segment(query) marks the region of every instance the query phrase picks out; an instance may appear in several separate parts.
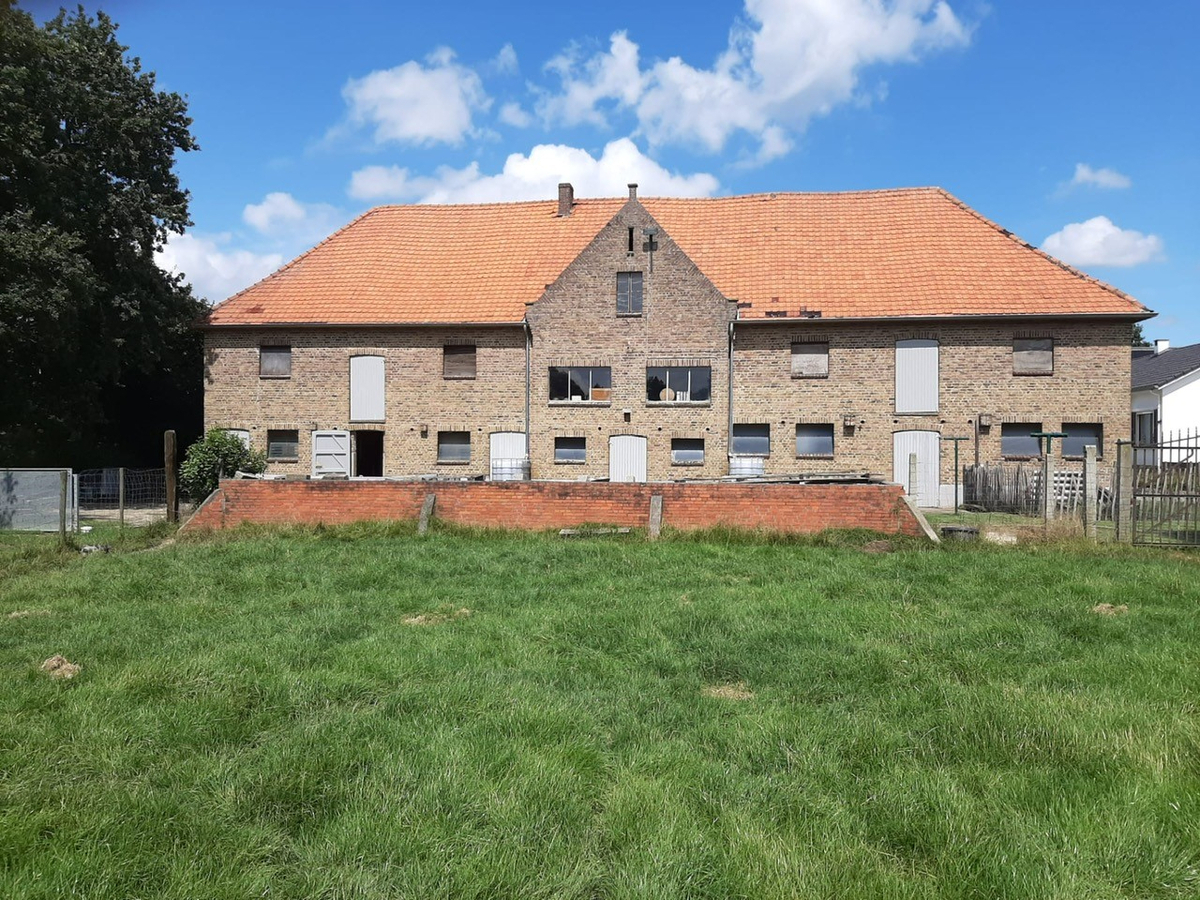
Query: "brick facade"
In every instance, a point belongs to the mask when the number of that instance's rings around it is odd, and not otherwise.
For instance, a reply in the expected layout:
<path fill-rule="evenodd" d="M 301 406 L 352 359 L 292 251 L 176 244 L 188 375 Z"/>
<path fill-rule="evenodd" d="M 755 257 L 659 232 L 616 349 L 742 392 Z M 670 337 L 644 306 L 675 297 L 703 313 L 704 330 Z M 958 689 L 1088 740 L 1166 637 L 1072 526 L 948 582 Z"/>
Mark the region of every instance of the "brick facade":
<path fill-rule="evenodd" d="M 266 450 L 268 429 L 299 431 L 297 458 L 270 462 L 270 472 L 304 475 L 312 470 L 312 430 L 382 431 L 384 475 L 478 476 L 489 472 L 489 440 L 493 432 L 528 433 L 533 479 L 606 478 L 609 474 L 611 440 L 618 435 L 645 437 L 648 481 L 722 477 L 729 472 L 730 422 L 771 425 L 770 455 L 764 462 L 766 474 L 861 471 L 892 479 L 894 434 L 899 431 L 930 431 L 972 438 L 959 446 L 962 464 L 974 461 L 977 419 L 986 414 L 993 424 L 977 430 L 980 461 L 1000 460 L 1003 422 L 1039 423 L 1047 431 L 1069 423 L 1096 423 L 1103 427 L 1102 457 L 1111 457 L 1116 440 L 1129 438 L 1130 319 L 1070 318 L 1026 320 L 998 317 L 923 321 L 737 320 L 735 299 L 724 296 L 633 197 L 526 311 L 526 323 L 494 326 L 383 327 L 211 328 L 206 332 L 205 426 L 248 430 L 254 447 Z M 896 340 L 935 339 L 939 345 L 938 415 L 897 415 L 895 405 Z M 385 417 L 382 423 L 350 422 L 349 360 L 358 354 L 385 357 Z M 706 367 L 710 373 L 711 399 L 701 402 L 648 401 L 646 379 L 648 367 Z M 603 398 L 586 402 L 550 401 L 550 367 L 602 366 L 611 370 L 611 387 Z M 1030 337 L 1054 340 L 1053 374 L 1013 375 L 1013 340 Z M 828 343 L 828 376 L 817 378 L 792 377 L 792 342 Z M 833 425 L 833 457 L 796 457 L 796 425 Z M 462 381 L 443 377 L 443 346 L 472 343 L 476 348 L 476 378 Z M 259 346 L 276 344 L 292 347 L 292 376 L 281 379 L 259 377 Z M 639 315 L 617 315 L 617 275 L 626 272 L 642 273 L 642 308 Z M 470 432 L 470 459 L 463 463 L 438 462 L 438 431 Z M 704 439 L 703 465 L 672 464 L 673 439 Z M 555 461 L 555 438 L 584 439 L 584 461 Z M 942 486 L 953 483 L 953 450 L 944 443 L 940 461 Z M 645 247 L 647 231 L 656 229 L 653 262 Z M 731 322 L 734 352 L 732 405 L 729 363 Z"/>
<path fill-rule="evenodd" d="M 921 525 L 894 485 L 703 484 L 632 484 L 513 482 L 480 483 L 476 482 L 422 483 L 322 481 L 296 482 L 226 480 L 185 526 L 186 530 L 222 529 L 244 523 L 269 524 L 334 524 L 362 521 L 415 520 L 426 495 L 436 494 L 435 517 L 461 525 L 543 530 L 598 523 L 628 527 L 647 527 L 652 495 L 663 496 L 663 525 L 683 531 L 720 525 L 795 533 L 813 533 L 830 528 L 862 528 L 880 532 L 921 536 Z"/>

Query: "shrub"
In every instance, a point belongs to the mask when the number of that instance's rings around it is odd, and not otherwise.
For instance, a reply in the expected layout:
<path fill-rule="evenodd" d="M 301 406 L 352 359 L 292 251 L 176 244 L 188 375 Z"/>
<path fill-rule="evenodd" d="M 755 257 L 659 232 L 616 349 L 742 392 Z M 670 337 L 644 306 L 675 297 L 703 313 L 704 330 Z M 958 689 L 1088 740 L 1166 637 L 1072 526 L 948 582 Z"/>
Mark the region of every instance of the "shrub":
<path fill-rule="evenodd" d="M 237 436 L 219 429 L 213 429 L 187 449 L 184 460 L 180 468 L 180 485 L 184 493 L 197 504 L 202 501 L 217 488 L 219 478 L 231 476 L 238 471 L 261 474 L 266 468 L 265 453 L 249 450 Z"/>

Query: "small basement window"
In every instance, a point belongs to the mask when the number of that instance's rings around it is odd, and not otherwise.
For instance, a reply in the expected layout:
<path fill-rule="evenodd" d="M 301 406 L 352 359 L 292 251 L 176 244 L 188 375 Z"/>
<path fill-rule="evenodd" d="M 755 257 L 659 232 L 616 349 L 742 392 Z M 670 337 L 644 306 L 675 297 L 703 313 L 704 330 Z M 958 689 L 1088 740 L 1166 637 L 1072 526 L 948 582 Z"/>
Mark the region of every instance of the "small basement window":
<path fill-rule="evenodd" d="M 617 277 L 617 315 L 641 316 L 643 309 L 643 272 L 618 272 Z"/>
<path fill-rule="evenodd" d="M 554 463 L 584 463 L 586 459 L 586 437 L 556 437 L 554 445 Z"/>
<path fill-rule="evenodd" d="M 705 442 L 703 438 L 673 438 L 671 442 L 671 465 L 692 465 L 696 466 L 703 465 L 705 461 Z"/>
<path fill-rule="evenodd" d="M 612 383 L 610 367 L 549 367 L 549 397 L 550 401 L 611 403 L 611 387 Z"/>
<path fill-rule="evenodd" d="M 471 436 L 469 431 L 438 431 L 438 438 L 437 463 L 469 463 L 471 455 Z"/>
<path fill-rule="evenodd" d="M 1013 340 L 1013 375 L 1052 375 L 1054 371 L 1054 357 L 1053 340 L 1049 338 L 1030 339 L 1020 338 Z"/>
<path fill-rule="evenodd" d="M 1024 459 L 1039 458 L 1041 453 L 1040 440 L 1031 434 L 1042 431 L 1042 423 L 1002 423 L 1001 430 L 1001 455 L 1006 458 Z"/>
<path fill-rule="evenodd" d="M 647 367 L 647 402 L 706 403 L 711 402 L 711 368 L 706 366 L 694 367 Z"/>
<path fill-rule="evenodd" d="M 796 425 L 796 456 L 801 457 L 811 457 L 832 458 L 834 454 L 834 424 L 811 424 L 805 423 Z"/>
<path fill-rule="evenodd" d="M 731 451 L 733 455 L 770 456 L 770 424 L 734 424 L 732 434 Z"/>
<path fill-rule="evenodd" d="M 260 378 L 289 378 L 291 374 L 291 347 L 280 345 L 260 346 Z"/>
<path fill-rule="evenodd" d="M 829 346 L 827 342 L 793 342 L 791 348 L 792 378 L 827 378 L 829 373 L 829 363 L 828 354 Z"/>
<path fill-rule="evenodd" d="M 267 455 L 268 460 L 294 460 L 298 458 L 299 435 L 298 430 L 268 430 L 267 435 L 268 448 Z"/>
<path fill-rule="evenodd" d="M 445 345 L 443 349 L 443 379 L 476 379 L 476 345 Z"/>
<path fill-rule="evenodd" d="M 1103 439 L 1103 426 L 1099 423 L 1063 423 L 1062 430 L 1067 436 L 1061 440 L 1062 444 L 1062 457 L 1067 458 L 1084 458 L 1086 445 L 1096 445 L 1098 458 L 1102 453 Z"/>

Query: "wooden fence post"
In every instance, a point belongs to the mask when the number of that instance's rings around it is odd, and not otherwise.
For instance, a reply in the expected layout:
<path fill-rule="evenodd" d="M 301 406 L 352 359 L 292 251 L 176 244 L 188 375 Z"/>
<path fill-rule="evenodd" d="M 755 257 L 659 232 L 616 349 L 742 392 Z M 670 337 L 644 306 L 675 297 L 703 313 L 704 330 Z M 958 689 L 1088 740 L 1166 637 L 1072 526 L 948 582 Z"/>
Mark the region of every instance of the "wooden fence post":
<path fill-rule="evenodd" d="M 1098 490 L 1097 465 L 1097 447 L 1091 443 L 1084 447 L 1083 500 L 1082 509 L 1084 532 L 1088 539 L 1095 540 L 1097 536 L 1097 512 Z"/>
<path fill-rule="evenodd" d="M 1116 476 L 1117 488 L 1116 509 L 1114 513 L 1117 541 L 1125 543 L 1132 543 L 1133 497 L 1134 486 L 1133 479 L 1133 447 L 1129 442 L 1117 441 L 1117 463 Z"/>
<path fill-rule="evenodd" d="M 123 529 L 125 524 L 126 483 L 126 467 L 119 467 L 118 481 L 119 527 Z"/>
<path fill-rule="evenodd" d="M 176 483 L 177 465 L 176 431 L 168 429 L 164 434 L 164 457 L 167 515 L 167 521 L 173 523 L 178 522 L 177 487 Z"/>

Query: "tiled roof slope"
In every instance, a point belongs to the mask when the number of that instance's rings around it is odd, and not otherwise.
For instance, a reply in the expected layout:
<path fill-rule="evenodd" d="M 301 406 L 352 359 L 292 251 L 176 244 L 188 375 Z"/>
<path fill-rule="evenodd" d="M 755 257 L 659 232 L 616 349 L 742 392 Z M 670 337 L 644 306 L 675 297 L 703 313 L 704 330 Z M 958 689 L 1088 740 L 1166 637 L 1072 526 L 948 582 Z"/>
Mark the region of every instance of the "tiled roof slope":
<path fill-rule="evenodd" d="M 1148 311 L 1134 299 L 1058 262 L 1006 232 L 940 189 L 925 188 L 831 194 L 769 194 L 709 199 L 647 198 L 642 203 L 725 296 L 742 303 L 741 317 L 752 318 L 819 312 L 822 317 L 1105 314 L 1145 315 Z M 333 324 L 515 322 L 623 205 L 624 199 L 577 200 L 572 216 L 559 218 L 555 201 L 465 206 L 395 206 L 375 208 L 281 270 L 214 308 L 210 325 L 292 323 Z"/>
<path fill-rule="evenodd" d="M 939 188 L 921 188 L 830 194 L 765 194 L 705 200 L 654 199 L 644 203 L 662 226 L 726 296 L 751 306 L 740 311 L 743 319 L 818 311 L 822 317 L 855 317 L 1146 313 L 1144 306 L 1126 295 L 1070 268 L 1022 242 Z"/>
<path fill-rule="evenodd" d="M 1161 387 L 1193 371 L 1200 368 L 1200 343 L 1176 348 L 1170 348 L 1157 355 L 1152 352 L 1134 355 L 1132 363 L 1132 388 L 1136 390 Z"/>
<path fill-rule="evenodd" d="M 486 323 L 521 322 L 526 309 L 615 215 L 625 201 L 615 199 L 578 201 L 570 217 L 558 217 L 558 201 L 450 206 L 423 205 L 378 207 L 370 211 L 275 273 L 217 306 L 209 318 L 210 325 L 246 325 L 280 323 L 342 324 L 417 323 Z"/>

